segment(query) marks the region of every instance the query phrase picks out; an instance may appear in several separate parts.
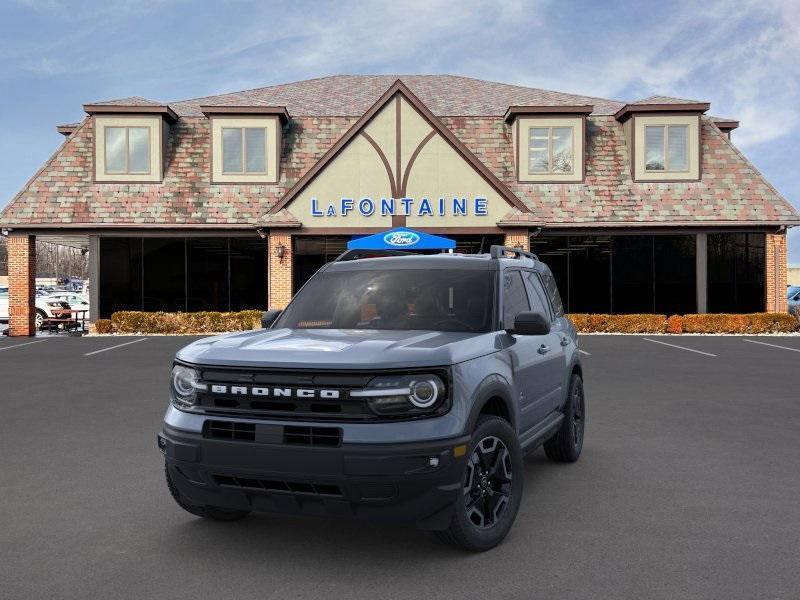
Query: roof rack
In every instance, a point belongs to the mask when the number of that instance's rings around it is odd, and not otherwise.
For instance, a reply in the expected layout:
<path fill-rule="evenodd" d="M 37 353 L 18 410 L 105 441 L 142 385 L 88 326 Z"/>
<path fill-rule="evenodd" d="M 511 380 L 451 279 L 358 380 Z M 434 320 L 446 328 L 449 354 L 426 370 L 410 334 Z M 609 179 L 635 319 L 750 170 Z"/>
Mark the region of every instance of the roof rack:
<path fill-rule="evenodd" d="M 524 256 L 538 262 L 538 257 L 534 254 L 528 251 L 523 250 L 519 248 L 515 248 L 497 245 L 492 245 L 490 248 L 490 255 L 492 259 L 499 259 L 504 257 L 508 253 L 512 254 L 516 258 L 522 257 Z"/>
<path fill-rule="evenodd" d="M 364 249 L 354 249 L 352 250 L 347 250 L 336 258 L 333 262 L 338 262 L 362 259 L 365 258 L 374 258 L 388 256 L 402 256 L 419 255 L 417 253 L 407 251 L 388 249 L 376 249 L 372 250 Z"/>

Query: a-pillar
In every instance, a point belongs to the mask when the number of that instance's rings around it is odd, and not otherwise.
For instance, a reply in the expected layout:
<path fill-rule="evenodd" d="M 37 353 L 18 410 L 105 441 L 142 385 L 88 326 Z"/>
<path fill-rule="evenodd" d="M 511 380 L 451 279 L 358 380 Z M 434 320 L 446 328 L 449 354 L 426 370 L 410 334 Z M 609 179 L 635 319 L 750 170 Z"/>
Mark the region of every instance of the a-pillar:
<path fill-rule="evenodd" d="M 505 237 L 504 246 L 513 248 L 517 248 L 526 251 L 530 251 L 529 233 L 527 229 L 510 229 L 505 231 Z"/>
<path fill-rule="evenodd" d="M 272 231 L 269 233 L 268 252 L 268 305 L 270 309 L 283 309 L 290 302 L 293 291 L 293 284 L 292 269 L 293 265 L 292 252 L 292 234 L 285 231 Z"/>
<path fill-rule="evenodd" d="M 769 312 L 788 312 L 787 291 L 787 246 L 785 233 L 778 234 L 767 234 L 765 242 L 765 310 Z"/>
<path fill-rule="evenodd" d="M 35 288 L 36 266 L 35 235 L 11 234 L 7 238 L 9 286 L 9 336 L 30 336 L 35 335 Z"/>

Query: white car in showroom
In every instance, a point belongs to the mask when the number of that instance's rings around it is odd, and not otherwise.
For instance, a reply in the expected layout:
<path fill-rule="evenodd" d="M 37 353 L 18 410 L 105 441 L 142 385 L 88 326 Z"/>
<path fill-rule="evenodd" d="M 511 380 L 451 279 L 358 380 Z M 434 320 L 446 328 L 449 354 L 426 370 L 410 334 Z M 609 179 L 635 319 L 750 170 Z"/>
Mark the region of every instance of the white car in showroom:
<path fill-rule="evenodd" d="M 36 313 L 35 320 L 36 328 L 41 329 L 45 319 L 52 318 L 57 318 L 57 313 L 61 310 L 69 310 L 71 307 L 69 303 L 62 299 L 48 295 L 43 297 L 37 295 L 35 299 L 35 307 Z M 0 322 L 7 322 L 9 319 L 9 294 L 8 287 L 0 287 Z"/>

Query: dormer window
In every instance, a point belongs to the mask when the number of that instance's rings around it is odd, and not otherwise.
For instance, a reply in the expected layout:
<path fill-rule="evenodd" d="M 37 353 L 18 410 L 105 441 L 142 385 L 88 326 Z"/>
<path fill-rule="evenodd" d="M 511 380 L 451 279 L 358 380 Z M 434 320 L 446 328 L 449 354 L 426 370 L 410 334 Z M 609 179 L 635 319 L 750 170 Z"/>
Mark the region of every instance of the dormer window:
<path fill-rule="evenodd" d="M 231 174 L 267 174 L 267 163 L 266 163 L 268 131 L 266 127 L 223 127 L 221 131 L 222 135 L 222 173 L 226 175 Z"/>
<path fill-rule="evenodd" d="M 105 174 L 110 175 L 146 174 L 150 173 L 150 127 L 143 127 L 139 126 L 131 127 L 108 126 L 104 128 L 105 142 Z"/>
<path fill-rule="evenodd" d="M 515 164 L 518 181 L 526 183 L 579 183 L 583 181 L 584 173 L 584 149 L 586 126 L 586 118 L 593 110 L 592 105 L 554 106 L 510 106 L 504 117 L 505 121 L 510 124 L 515 151 Z"/>
<path fill-rule="evenodd" d="M 537 127 L 529 127 L 528 175 L 545 174 L 572 174 L 574 165 L 573 146 L 574 127 Z"/>
<path fill-rule="evenodd" d="M 674 172 L 686 172 L 689 168 L 689 149 L 688 145 L 689 133 L 689 125 L 645 125 L 645 171 Z"/>
<path fill-rule="evenodd" d="M 280 166 L 282 125 L 290 119 L 285 107 L 253 106 L 216 106 L 201 106 L 201 111 L 209 118 L 211 138 L 211 182 L 215 184 L 236 183 L 276 183 L 280 178 L 279 164 Z"/>

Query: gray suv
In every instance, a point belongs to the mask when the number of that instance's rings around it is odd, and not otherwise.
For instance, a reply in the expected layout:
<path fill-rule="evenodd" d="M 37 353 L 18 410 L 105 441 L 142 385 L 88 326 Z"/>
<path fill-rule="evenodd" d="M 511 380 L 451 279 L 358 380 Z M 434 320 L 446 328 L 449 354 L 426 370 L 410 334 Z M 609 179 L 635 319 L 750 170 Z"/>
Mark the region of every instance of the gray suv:
<path fill-rule="evenodd" d="M 285 310 L 264 313 L 264 329 L 200 339 L 177 352 L 171 378 L 171 400 L 157 444 L 165 456 L 167 485 L 177 503 L 190 513 L 214 520 L 236 520 L 256 511 L 347 517 L 406 522 L 437 532 L 444 541 L 472 550 L 486 550 L 498 544 L 510 530 L 521 501 L 524 475 L 523 454 L 543 444 L 547 457 L 558 462 L 575 462 L 581 453 L 586 413 L 576 330 L 566 317 L 551 271 L 531 253 L 493 245 L 489 255 L 393 255 L 363 258 L 354 250 L 323 267 L 303 287 Z"/>

